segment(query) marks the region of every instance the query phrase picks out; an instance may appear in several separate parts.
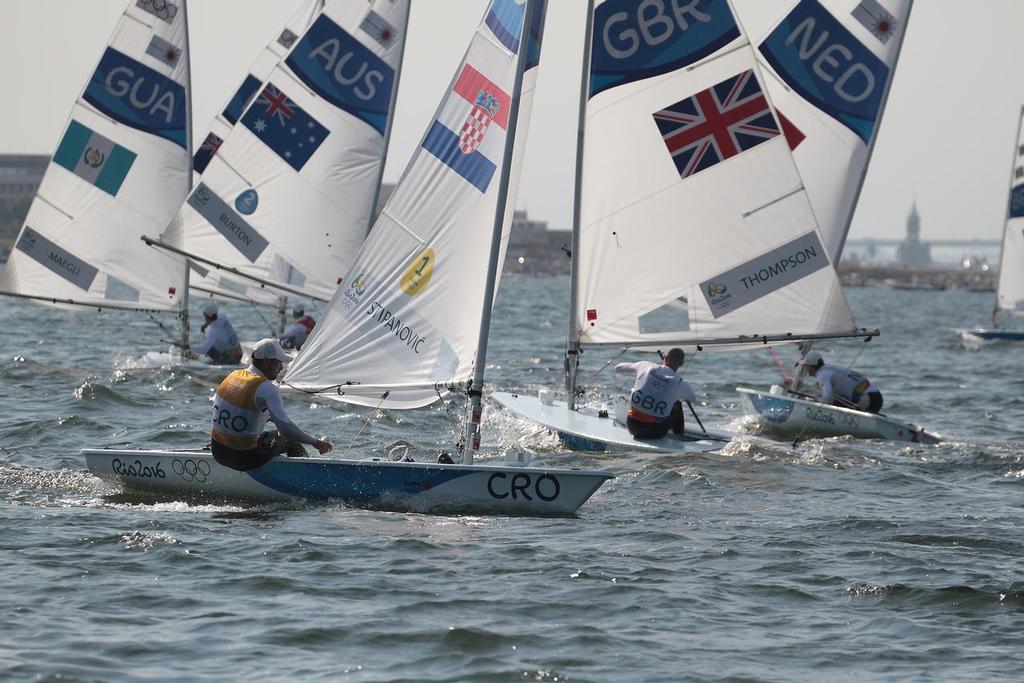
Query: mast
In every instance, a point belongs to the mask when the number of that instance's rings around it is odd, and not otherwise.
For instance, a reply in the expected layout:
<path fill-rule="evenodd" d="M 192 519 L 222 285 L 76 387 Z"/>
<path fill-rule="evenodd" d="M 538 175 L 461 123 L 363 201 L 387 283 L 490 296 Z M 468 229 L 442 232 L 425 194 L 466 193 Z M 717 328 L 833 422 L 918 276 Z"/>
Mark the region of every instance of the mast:
<path fill-rule="evenodd" d="M 577 308 L 579 294 L 578 279 L 578 268 L 580 237 L 580 213 L 586 114 L 586 108 L 588 97 L 593 26 L 594 4 L 593 0 L 588 0 L 583 59 L 580 80 L 580 97 L 578 109 L 578 121 L 573 216 L 570 261 L 570 290 L 569 327 L 565 362 L 566 378 L 567 402 L 569 410 L 576 410 L 577 375 L 579 363 L 580 346 L 579 341 L 579 319 Z"/>
<path fill-rule="evenodd" d="M 193 188 L 193 170 L 192 166 L 193 150 L 192 91 L 191 68 L 191 55 L 189 39 L 189 28 L 187 4 L 187 0 L 182 0 L 182 7 L 184 31 L 184 47 L 185 53 L 188 57 L 186 64 L 187 95 L 186 118 L 186 138 L 188 161 L 188 192 Z M 182 354 L 190 350 L 189 299 L 190 271 L 190 261 L 186 258 L 184 262 L 184 268 L 179 316 L 180 320 L 180 347 Z"/>
<path fill-rule="evenodd" d="M 463 464 L 469 465 L 473 463 L 473 455 L 480 445 L 480 429 L 483 382 L 490 323 L 494 299 L 501 246 L 501 240 L 507 205 L 513 153 L 518 125 L 522 86 L 533 18 L 537 8 L 537 0 L 526 0 L 527 6 L 523 21 L 522 38 L 519 45 L 507 133 L 505 141 L 503 163 L 492 232 L 491 247 L 481 315 L 481 322 L 473 378 L 467 393 L 470 400 L 470 409 L 466 426 L 466 439 L 463 451 Z"/>
<path fill-rule="evenodd" d="M 999 304 L 999 291 L 1002 285 L 1004 268 L 1003 257 L 1006 247 L 1006 239 L 1012 208 L 1015 173 L 1019 151 L 1018 147 L 1024 132 L 1024 105 L 1022 105 L 1019 117 L 1018 133 L 1012 159 L 1008 192 L 1007 207 L 1005 213 L 1000 252 L 1000 271 L 997 283 L 995 299 L 992 314 L 992 328 L 997 329 L 997 315 L 1000 309 Z"/>
<path fill-rule="evenodd" d="M 376 188 L 370 214 L 369 224 L 367 226 L 367 233 L 373 227 L 377 214 L 377 210 L 390 143 L 390 138 L 394 121 L 394 111 L 399 89 L 408 31 L 408 20 L 402 33 L 400 54 L 395 73 L 395 79 L 389 109 L 391 115 L 385 128 L 384 141 L 384 153 L 381 159 Z M 413 2 L 410 0 L 408 11 L 410 18 Z"/>

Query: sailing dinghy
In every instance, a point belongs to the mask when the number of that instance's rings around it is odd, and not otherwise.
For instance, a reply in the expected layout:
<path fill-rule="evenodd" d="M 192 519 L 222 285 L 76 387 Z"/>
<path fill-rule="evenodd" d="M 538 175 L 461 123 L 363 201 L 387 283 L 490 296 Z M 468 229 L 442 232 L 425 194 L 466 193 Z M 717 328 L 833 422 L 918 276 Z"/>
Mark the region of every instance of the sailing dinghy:
<path fill-rule="evenodd" d="M 735 349 L 807 339 L 873 335 L 856 328 L 784 134 L 763 85 L 754 51 L 727 0 L 691 3 L 660 23 L 662 33 L 652 34 L 643 8 L 625 0 L 590 2 L 581 95 L 567 356 L 567 402 L 535 397 L 496 392 L 495 399 L 520 414 L 553 429 L 575 447 L 677 452 L 708 451 L 721 448 L 732 436 L 688 424 L 686 433 L 653 440 L 635 440 L 613 409 L 579 406 L 578 370 L 584 349 L 607 347 L 652 351 L 677 346 L 695 350 Z"/>
<path fill-rule="evenodd" d="M 0 293 L 73 310 L 123 310 L 147 313 L 177 313 L 180 321 L 180 345 L 188 342 L 188 270 L 183 259 L 149 249 L 139 240 L 142 234 L 166 229 L 191 188 L 191 87 L 186 0 L 167 2 L 130 0 L 98 64 L 72 108 L 70 119 L 45 173 L 0 280 Z M 176 243 L 180 236 L 173 229 L 167 231 L 168 241 Z"/>
<path fill-rule="evenodd" d="M 443 101 L 396 189 L 359 253 L 345 287 L 337 290 L 325 314 L 288 372 L 287 383 L 294 388 L 351 403 L 388 408 L 425 407 L 445 391 L 466 387 L 469 399 L 462 464 L 390 462 L 329 458 L 277 459 L 245 474 L 220 466 L 208 452 L 83 450 L 90 470 L 131 490 L 163 495 L 216 498 L 333 498 L 354 505 L 433 512 L 462 511 L 495 514 L 561 515 L 574 513 L 612 474 L 606 472 L 474 464 L 474 454 L 480 445 L 481 396 L 491 307 L 500 273 L 503 238 L 508 234 L 538 65 L 545 6 L 544 0 L 492 0 Z"/>
<path fill-rule="evenodd" d="M 1024 331 L 1009 330 L 998 326 L 998 316 L 1001 311 L 1016 316 L 1024 316 L 1024 269 L 1021 265 L 1024 261 L 1024 107 L 1021 108 L 1010 183 L 1010 194 L 1003 236 L 995 304 L 992 316 L 992 327 L 959 331 L 966 338 L 983 341 L 1024 341 Z"/>
<path fill-rule="evenodd" d="M 769 33 L 758 47 L 757 55 L 768 90 L 820 227 L 825 246 L 833 263 L 840 260 L 873 151 L 910 16 L 913 0 L 861 0 L 854 5 L 846 0 L 801 0 Z M 936 439 L 921 428 L 883 416 L 817 402 L 807 394 L 791 393 L 781 385 L 762 391 L 738 386 L 744 408 L 760 431 L 782 437 L 848 436 L 931 443 Z M 834 74 L 821 65 L 837 56 Z M 797 360 L 795 388 L 799 389 L 802 368 Z"/>

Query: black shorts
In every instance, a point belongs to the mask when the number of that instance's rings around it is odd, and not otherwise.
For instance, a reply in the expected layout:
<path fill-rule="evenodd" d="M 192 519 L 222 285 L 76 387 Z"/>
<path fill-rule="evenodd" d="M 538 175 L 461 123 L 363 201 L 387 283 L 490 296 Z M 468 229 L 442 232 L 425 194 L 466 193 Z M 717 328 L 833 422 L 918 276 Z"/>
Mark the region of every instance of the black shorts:
<path fill-rule="evenodd" d="M 638 439 L 654 439 L 663 438 L 671 430 L 678 434 L 684 434 L 685 426 L 681 402 L 677 401 L 674 405 L 671 413 L 668 419 L 658 422 L 647 422 L 635 419 L 627 415 L 627 428 L 631 435 Z"/>
<path fill-rule="evenodd" d="M 276 432 L 264 432 L 259 438 L 257 448 L 249 450 L 239 450 L 228 447 L 211 440 L 211 449 L 214 459 L 220 464 L 239 471 L 247 471 L 260 467 L 273 458 L 286 452 L 290 457 L 300 457 L 306 454 L 301 444 L 293 442 Z"/>

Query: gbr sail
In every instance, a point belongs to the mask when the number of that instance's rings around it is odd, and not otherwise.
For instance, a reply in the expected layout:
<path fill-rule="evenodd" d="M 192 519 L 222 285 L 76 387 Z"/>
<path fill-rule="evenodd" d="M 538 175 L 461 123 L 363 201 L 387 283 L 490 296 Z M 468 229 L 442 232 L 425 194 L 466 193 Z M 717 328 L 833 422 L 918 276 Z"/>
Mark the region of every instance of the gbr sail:
<path fill-rule="evenodd" d="M 807 194 L 761 76 L 755 53 L 728 0 L 708 0 L 660 9 L 655 18 L 629 0 L 596 2 L 579 185 L 571 339 L 586 345 L 614 344 L 641 347 L 681 346 L 767 335 L 848 334 L 856 329 Z"/>
<path fill-rule="evenodd" d="M 139 236 L 164 230 L 187 195 L 191 179 L 190 76 L 186 0 L 131 0 L 90 78 L 72 108 L 70 118 L 30 208 L 0 282 L 0 289 L 12 294 L 67 304 L 112 308 L 158 310 L 177 310 L 183 296 L 184 264 L 181 259 L 147 248 Z"/>
<path fill-rule="evenodd" d="M 541 2 L 524 37 L 527 4 L 519 0 L 492 0 L 436 113 L 398 185 L 360 251 L 344 287 L 337 290 L 325 314 L 287 373 L 288 385 L 352 403 L 395 408 L 414 408 L 430 404 L 449 386 L 470 380 L 481 326 L 496 211 L 503 210 L 502 243 L 507 241 L 513 205 L 498 206 L 501 175 L 509 173 L 507 197 L 515 197 L 537 75 L 545 6 Z M 521 48 L 526 51 L 512 159 L 506 158 L 511 105 L 515 96 L 517 64 Z"/>
<path fill-rule="evenodd" d="M 757 52 L 769 97 L 774 105 L 779 122 L 803 180 L 826 247 L 834 264 L 839 262 L 879 128 L 910 17 L 913 0 L 800 0 L 759 45 Z"/>
<path fill-rule="evenodd" d="M 181 250 L 205 267 L 231 268 L 281 292 L 328 301 L 367 233 L 382 172 L 408 17 L 409 0 L 330 0 L 302 34 L 285 29 L 285 43 L 269 49 L 279 59 L 263 78 L 252 73 L 221 116 L 233 126 L 223 138 L 214 128 L 196 157 L 203 174 L 180 211 Z"/>
<path fill-rule="evenodd" d="M 1017 141 L 1014 152 L 1014 162 L 1010 182 L 1011 188 L 1003 239 L 996 299 L 996 310 L 1008 311 L 1018 315 L 1024 315 L 1024 108 L 1022 108 L 1018 128 Z"/>

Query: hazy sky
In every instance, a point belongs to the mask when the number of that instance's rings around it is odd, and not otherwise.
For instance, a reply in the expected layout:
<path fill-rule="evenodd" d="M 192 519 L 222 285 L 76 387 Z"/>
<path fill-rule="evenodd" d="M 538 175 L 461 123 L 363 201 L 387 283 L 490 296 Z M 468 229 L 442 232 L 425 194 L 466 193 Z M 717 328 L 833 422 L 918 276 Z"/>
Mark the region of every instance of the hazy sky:
<path fill-rule="evenodd" d="M 1004 216 L 1018 112 L 1024 99 L 1024 79 L 1020 78 L 1015 51 L 1024 25 L 1024 0 L 917 0 L 875 153 L 853 225 L 851 237 L 901 237 L 911 201 L 915 196 L 923 217 L 923 238 L 999 237 Z M 0 50 L 0 81 L 6 86 L 7 104 L 0 109 L 0 152 L 51 154 L 66 124 L 71 104 L 86 83 L 125 5 L 125 0 L 0 0 L 0 26 L 4 27 Z M 570 227 L 577 97 L 585 0 L 550 0 L 542 69 L 518 204 L 559 229 Z M 424 130 L 484 10 L 487 0 L 414 0 L 386 180 L 396 180 Z M 192 37 L 195 136 L 201 136 L 214 113 L 223 107 L 262 45 L 273 37 L 302 0 L 192 0 L 189 6 Z M 757 41 L 794 4 L 794 0 L 734 0 L 744 25 Z"/>

